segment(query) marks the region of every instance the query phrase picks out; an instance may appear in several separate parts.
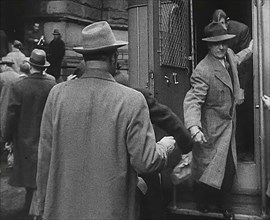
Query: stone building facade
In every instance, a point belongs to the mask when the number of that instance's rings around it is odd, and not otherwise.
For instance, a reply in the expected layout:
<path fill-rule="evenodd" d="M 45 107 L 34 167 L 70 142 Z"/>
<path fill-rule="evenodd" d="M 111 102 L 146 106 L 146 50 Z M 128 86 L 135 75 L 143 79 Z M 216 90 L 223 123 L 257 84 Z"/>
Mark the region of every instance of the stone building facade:
<path fill-rule="evenodd" d="M 128 0 L 23 0 L 1 0 L 1 29 L 5 30 L 10 38 L 11 39 L 18 39 L 24 42 L 25 40 L 27 30 L 31 29 L 34 22 L 38 22 L 40 24 L 40 28 L 45 38 L 45 45 L 49 43 L 53 38 L 52 32 L 55 28 L 59 29 L 66 46 L 66 52 L 63 64 L 63 74 L 66 75 L 70 74 L 74 68 L 82 58 L 79 54 L 75 53 L 72 49 L 74 45 L 79 45 L 81 40 L 81 30 L 87 25 L 96 21 L 105 20 L 111 25 L 117 39 L 128 41 L 128 13 L 127 9 L 128 5 Z M 128 47 L 120 48 L 119 55 L 120 63 L 123 71 L 128 71 Z"/>

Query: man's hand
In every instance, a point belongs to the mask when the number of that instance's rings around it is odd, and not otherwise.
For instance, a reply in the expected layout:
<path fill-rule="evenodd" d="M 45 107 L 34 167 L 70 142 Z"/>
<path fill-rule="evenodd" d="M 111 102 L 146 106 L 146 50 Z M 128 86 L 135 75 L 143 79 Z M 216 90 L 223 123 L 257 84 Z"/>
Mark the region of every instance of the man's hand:
<path fill-rule="evenodd" d="M 176 142 L 173 136 L 166 136 L 162 138 L 158 143 L 162 145 L 165 149 L 166 147 L 166 153 L 168 154 L 172 152 L 175 148 L 175 144 Z"/>
<path fill-rule="evenodd" d="M 207 143 L 207 141 L 205 137 L 205 136 L 202 131 L 199 131 L 193 138 L 194 142 L 202 144 L 205 143 Z"/>
<path fill-rule="evenodd" d="M 204 134 L 203 133 L 198 126 L 194 126 L 189 129 L 191 134 L 191 136 L 194 141 L 194 142 L 202 144 L 202 143 L 206 143 L 207 141 Z"/>
<path fill-rule="evenodd" d="M 270 97 L 266 95 L 264 95 L 263 94 L 262 99 L 264 103 L 270 111 Z"/>
<path fill-rule="evenodd" d="M 249 50 L 253 51 L 253 39 L 252 39 L 249 44 L 248 49 L 251 49 Z"/>
<path fill-rule="evenodd" d="M 240 105 L 244 102 L 245 97 L 244 93 L 245 95 L 244 91 L 245 90 L 240 88 L 239 95 L 239 97 L 237 99 L 237 103 L 235 104 Z"/>

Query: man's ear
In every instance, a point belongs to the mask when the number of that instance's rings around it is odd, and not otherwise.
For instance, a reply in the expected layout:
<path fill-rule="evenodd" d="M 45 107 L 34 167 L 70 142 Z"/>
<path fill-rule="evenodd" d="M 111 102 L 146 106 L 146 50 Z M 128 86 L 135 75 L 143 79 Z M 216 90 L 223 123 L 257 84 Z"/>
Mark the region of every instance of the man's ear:
<path fill-rule="evenodd" d="M 113 53 L 112 58 L 112 64 L 116 66 L 117 66 L 118 57 L 117 59 L 118 56 L 118 52 L 117 51 Z"/>

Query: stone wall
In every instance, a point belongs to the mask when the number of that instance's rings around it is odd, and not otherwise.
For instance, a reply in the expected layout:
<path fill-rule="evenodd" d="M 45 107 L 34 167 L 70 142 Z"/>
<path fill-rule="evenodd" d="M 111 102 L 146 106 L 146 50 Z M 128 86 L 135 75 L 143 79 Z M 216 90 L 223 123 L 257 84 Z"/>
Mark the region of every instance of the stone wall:
<path fill-rule="evenodd" d="M 34 0 L 36 1 L 26 0 L 25 15 L 25 30 L 30 29 L 34 22 L 39 22 L 47 44 L 53 39 L 52 33 L 55 28 L 59 29 L 62 35 L 62 38 L 66 45 L 66 52 L 63 64 L 63 74 L 67 75 L 71 73 L 77 64 L 82 58 L 79 54 L 75 53 L 72 49 L 75 45 L 79 45 L 81 41 L 81 30 L 87 25 L 100 20 L 106 20 L 112 27 L 117 39 L 128 41 L 128 32 L 127 28 L 128 20 L 128 14 L 127 9 L 128 5 L 127 0 Z M 128 47 L 120 48 L 120 62 L 123 69 L 128 70 Z"/>

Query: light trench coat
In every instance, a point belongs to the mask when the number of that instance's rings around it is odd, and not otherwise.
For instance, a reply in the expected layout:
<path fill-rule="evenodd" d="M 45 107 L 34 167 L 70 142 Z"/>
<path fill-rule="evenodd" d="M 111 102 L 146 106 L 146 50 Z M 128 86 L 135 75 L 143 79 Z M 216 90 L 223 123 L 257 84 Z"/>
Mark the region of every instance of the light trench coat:
<path fill-rule="evenodd" d="M 39 147 L 37 181 L 37 190 L 39 214 L 43 214 L 44 220 L 51 219 L 57 220 L 92 219 L 129 220 L 138 219 L 138 198 L 136 193 L 137 179 L 137 173 L 148 173 L 160 170 L 165 165 L 165 160 L 156 150 L 156 143 L 153 129 L 149 116 L 149 111 L 145 99 L 141 93 L 117 83 L 109 73 L 94 69 L 86 71 L 81 78 L 56 85 L 49 95 L 43 114 Z"/>
<path fill-rule="evenodd" d="M 251 56 L 252 52 L 248 49 L 242 51 L 235 55 L 231 49 L 228 49 L 227 56 L 227 60 L 230 64 L 234 76 L 232 81 L 228 72 L 221 62 L 215 58 L 209 53 L 197 66 L 192 75 L 190 80 L 191 84 L 191 88 L 187 93 L 184 100 L 184 112 L 185 124 L 188 129 L 194 126 L 199 126 L 206 137 L 207 143 L 202 144 L 196 143 L 193 148 L 193 156 L 192 171 L 194 179 L 215 188 L 220 189 L 223 180 L 229 147 L 231 146 L 235 167 L 237 167 L 236 147 L 235 138 L 235 125 L 236 121 L 235 108 L 237 102 L 239 98 L 239 89 L 235 89 L 239 83 L 237 69 L 237 65 Z"/>

